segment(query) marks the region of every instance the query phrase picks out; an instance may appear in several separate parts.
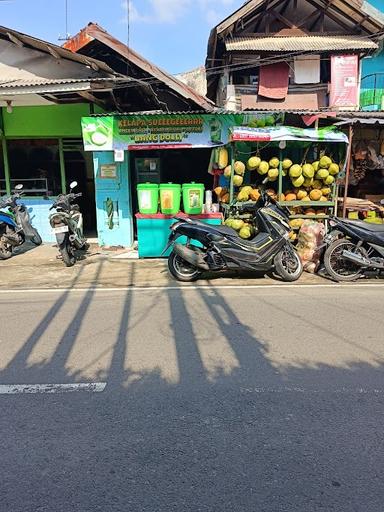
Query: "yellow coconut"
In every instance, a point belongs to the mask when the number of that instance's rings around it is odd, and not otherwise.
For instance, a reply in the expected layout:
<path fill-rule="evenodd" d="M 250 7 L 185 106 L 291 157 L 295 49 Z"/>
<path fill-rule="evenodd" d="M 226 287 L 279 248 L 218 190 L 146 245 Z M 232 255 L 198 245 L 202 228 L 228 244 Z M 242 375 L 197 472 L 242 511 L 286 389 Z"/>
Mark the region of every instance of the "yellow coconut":
<path fill-rule="evenodd" d="M 234 165 L 234 171 L 236 174 L 241 176 L 244 175 L 245 171 L 245 167 L 246 168 L 244 163 L 240 161 L 236 161 Z"/>
<path fill-rule="evenodd" d="M 322 196 L 321 190 L 317 189 L 313 189 L 310 193 L 309 195 L 311 200 L 314 201 L 319 201 Z"/>
<path fill-rule="evenodd" d="M 297 199 L 300 200 L 301 200 L 308 195 L 307 191 L 303 189 L 300 189 L 297 193 Z"/>

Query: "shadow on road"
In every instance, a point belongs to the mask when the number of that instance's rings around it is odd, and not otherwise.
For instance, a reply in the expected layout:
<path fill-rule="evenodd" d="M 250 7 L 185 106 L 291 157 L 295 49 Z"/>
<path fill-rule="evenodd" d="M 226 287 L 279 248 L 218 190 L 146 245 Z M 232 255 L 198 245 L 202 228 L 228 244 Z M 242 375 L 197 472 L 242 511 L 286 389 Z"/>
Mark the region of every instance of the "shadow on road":
<path fill-rule="evenodd" d="M 166 296 L 147 296 L 147 313 L 133 314 L 135 302 L 141 300 L 139 291 L 127 291 L 121 305 L 117 334 L 91 362 L 91 366 L 100 358 L 109 356 L 109 366 L 105 374 L 94 375 L 107 381 L 106 393 L 98 395 L 59 395 L 16 398 L 26 409 L 13 417 L 14 401 L 2 401 L 0 454 L 3 468 L 13 468 L 4 472 L 2 495 L 4 510 L 21 511 L 52 510 L 51 499 L 55 496 L 55 511 L 195 511 L 256 512 L 338 510 L 379 511 L 384 495 L 381 473 L 384 467 L 383 440 L 377 429 L 383 417 L 383 396 L 381 392 L 384 374 L 384 360 L 374 350 L 367 351 L 373 363 L 355 363 L 342 367 L 321 364 L 279 366 L 271 362 L 269 342 L 243 322 L 223 293 L 216 289 L 199 289 L 190 297 L 182 289 L 167 291 L 165 304 L 170 317 L 150 327 L 151 337 L 137 339 L 137 326 L 151 322 L 151 309 Z M 59 335 L 53 356 L 38 365 L 28 365 L 28 358 L 44 336 L 51 322 L 59 317 L 69 297 L 69 291 L 60 295 L 17 353 L 0 373 L 0 383 L 20 382 L 20 375 L 28 383 L 45 383 L 54 376 L 57 382 L 84 382 L 87 367 L 70 372 L 67 362 L 77 342 L 84 318 L 92 307 L 96 291 L 87 291 L 82 297 L 72 319 Z M 159 333 L 169 332 L 169 342 L 174 348 L 178 376 L 175 380 L 165 378 L 160 367 L 139 371 L 130 367 L 129 356 L 133 347 L 155 342 Z M 319 320 L 309 319 L 281 303 L 269 302 L 275 315 L 293 315 L 299 327 L 322 331 L 324 337 L 336 334 Z M 364 350 L 363 342 L 357 343 L 339 335 L 340 342 L 354 349 Z M 196 315 L 202 305 L 205 315 L 196 322 Z M 95 284 L 102 269 L 102 260 L 95 275 Z"/>

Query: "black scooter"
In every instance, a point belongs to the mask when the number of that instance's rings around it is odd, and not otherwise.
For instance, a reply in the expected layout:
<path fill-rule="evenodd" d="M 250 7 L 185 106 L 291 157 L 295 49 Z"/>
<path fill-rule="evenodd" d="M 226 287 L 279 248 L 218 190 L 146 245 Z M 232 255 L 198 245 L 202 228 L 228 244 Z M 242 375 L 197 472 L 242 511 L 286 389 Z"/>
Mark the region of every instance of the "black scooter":
<path fill-rule="evenodd" d="M 226 226 L 213 226 L 188 218 L 176 218 L 177 222 L 171 226 L 171 232 L 167 246 L 164 253 L 173 245 L 173 249 L 168 259 L 168 268 L 173 277 L 180 281 L 188 282 L 197 280 L 204 271 L 218 271 L 249 270 L 267 273 L 273 271 L 283 280 L 287 282 L 298 280 L 304 270 L 299 256 L 289 241 L 290 228 L 289 223 L 288 210 L 280 206 L 263 191 L 258 202 L 254 204 L 245 204 L 236 208 L 239 213 L 247 213 L 251 215 L 257 234 L 252 240 L 243 240 L 234 229 Z M 176 243 L 177 239 L 182 236 L 187 237 L 187 245 Z M 200 242 L 202 247 L 193 244 L 194 240 Z"/>
<path fill-rule="evenodd" d="M 18 201 L 23 196 L 23 185 L 20 184 L 15 187 L 15 191 L 11 195 L 0 200 L 0 209 L 7 209 L 9 212 L 0 212 L 0 259 L 7 259 L 12 256 L 14 248 L 23 245 L 27 238 L 36 246 L 41 245 L 42 241 L 41 237 L 36 228 L 32 226 L 29 212 L 26 206 Z"/>
<path fill-rule="evenodd" d="M 336 281 L 351 281 L 356 280 L 361 277 L 367 277 L 384 275 L 384 225 L 372 224 L 363 221 L 343 219 L 334 217 L 330 220 L 331 230 L 325 238 L 325 243 L 327 247 L 324 256 L 324 266 L 329 276 Z"/>

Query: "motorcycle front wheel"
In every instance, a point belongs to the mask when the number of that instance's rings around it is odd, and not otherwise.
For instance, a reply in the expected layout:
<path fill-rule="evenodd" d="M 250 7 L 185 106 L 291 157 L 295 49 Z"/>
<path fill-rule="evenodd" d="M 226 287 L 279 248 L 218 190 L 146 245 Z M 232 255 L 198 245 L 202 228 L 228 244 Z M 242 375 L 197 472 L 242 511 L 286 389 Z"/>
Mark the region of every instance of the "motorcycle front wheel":
<path fill-rule="evenodd" d="M 275 257 L 274 260 L 275 272 L 283 281 L 288 282 L 292 282 L 298 280 L 301 276 L 303 272 L 303 265 L 301 260 L 297 252 L 293 248 L 290 244 L 284 247 Z"/>
<path fill-rule="evenodd" d="M 72 246 L 70 244 L 68 239 L 60 245 L 59 248 L 60 253 L 63 261 L 66 266 L 69 267 L 73 266 L 75 264 L 76 260 L 73 250 Z"/>
<path fill-rule="evenodd" d="M 324 258 L 324 265 L 327 272 L 332 279 L 339 282 L 345 282 L 357 280 L 362 276 L 362 267 L 349 260 L 345 259 L 342 254 L 346 250 L 360 255 L 362 251 L 358 249 L 354 243 L 346 239 L 339 239 L 330 244 L 325 253 Z"/>
<path fill-rule="evenodd" d="M 187 262 L 174 252 L 172 252 L 168 259 L 168 267 L 169 271 L 174 278 L 179 281 L 184 282 L 192 282 L 197 280 L 201 275 L 201 271 Z"/>
<path fill-rule="evenodd" d="M 35 245 L 38 246 L 42 244 L 42 239 L 40 235 L 36 229 L 34 228 L 32 229 L 33 233 L 34 233 L 32 237 L 30 237 L 30 241 Z"/>
<path fill-rule="evenodd" d="M 13 252 L 12 246 L 2 241 L 0 241 L 0 260 L 4 260 L 8 259 L 12 256 Z"/>

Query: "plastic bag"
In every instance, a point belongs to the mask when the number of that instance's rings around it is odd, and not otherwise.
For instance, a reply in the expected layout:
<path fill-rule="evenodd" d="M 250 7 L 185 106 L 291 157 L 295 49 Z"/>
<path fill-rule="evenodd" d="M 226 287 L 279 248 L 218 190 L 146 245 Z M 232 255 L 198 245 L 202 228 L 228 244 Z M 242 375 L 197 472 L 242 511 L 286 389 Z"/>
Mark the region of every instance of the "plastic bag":
<path fill-rule="evenodd" d="M 370 170 L 374 170 L 380 167 L 380 161 L 379 161 L 377 153 L 373 145 L 369 144 L 368 146 L 367 161 L 367 166 Z"/>
<path fill-rule="evenodd" d="M 322 223 L 311 220 L 305 220 L 300 230 L 298 240 L 297 251 L 303 263 L 304 270 L 311 273 L 315 273 L 320 264 L 321 250 L 325 233 L 325 227 Z"/>

